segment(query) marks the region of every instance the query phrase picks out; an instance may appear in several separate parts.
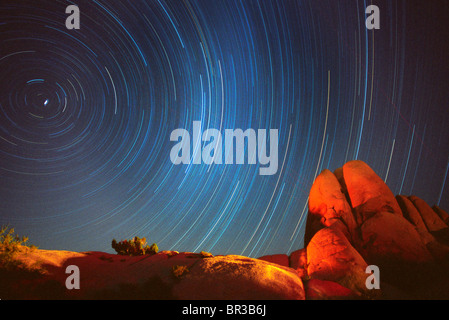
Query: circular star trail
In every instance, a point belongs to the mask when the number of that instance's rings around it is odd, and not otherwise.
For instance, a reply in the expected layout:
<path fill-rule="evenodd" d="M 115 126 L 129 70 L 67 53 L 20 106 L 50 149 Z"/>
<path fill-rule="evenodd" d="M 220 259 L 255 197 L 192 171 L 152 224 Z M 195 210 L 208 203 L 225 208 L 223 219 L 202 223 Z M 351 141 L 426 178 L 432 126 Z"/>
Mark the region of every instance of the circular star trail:
<path fill-rule="evenodd" d="M 0 223 L 12 225 L 41 248 L 79 251 L 96 250 L 112 252 L 110 241 L 140 236 L 157 243 L 162 250 L 207 251 L 217 254 L 241 254 L 253 257 L 276 253 L 286 253 L 302 248 L 309 190 L 316 176 L 325 168 L 333 170 L 354 159 L 364 160 L 385 180 L 395 194 L 413 194 L 449 210 L 448 171 L 449 167 L 448 92 L 449 79 L 446 17 L 449 10 L 446 2 L 380 1 L 381 29 L 366 30 L 365 1 L 264 1 L 248 0 L 194 1 L 190 0 L 112 1 L 3 1 L 0 5 Z M 201 121 L 204 129 L 279 129 L 279 167 L 275 175 L 261 177 L 258 164 L 228 165 L 174 165 L 170 160 L 170 133 L 179 127 L 192 132 L 194 121 Z M 67 29 L 65 8 L 73 3 L 80 8 L 80 29 Z"/>

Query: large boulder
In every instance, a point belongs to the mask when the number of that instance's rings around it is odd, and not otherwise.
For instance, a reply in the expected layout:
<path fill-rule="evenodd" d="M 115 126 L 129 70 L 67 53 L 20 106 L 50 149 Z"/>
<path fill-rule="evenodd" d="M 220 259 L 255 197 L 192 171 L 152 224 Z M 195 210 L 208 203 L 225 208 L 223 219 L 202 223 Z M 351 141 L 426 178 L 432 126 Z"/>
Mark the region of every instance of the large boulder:
<path fill-rule="evenodd" d="M 419 212 L 414 205 L 407 196 L 400 195 L 396 196 L 397 201 L 400 206 L 402 211 L 405 218 L 414 225 L 416 229 L 420 234 L 424 235 L 424 239 L 427 243 L 429 239 L 427 235 L 430 235 L 426 226 Z"/>
<path fill-rule="evenodd" d="M 447 229 L 448 227 L 435 211 L 423 200 L 418 197 L 414 196 L 410 196 L 409 199 L 415 206 L 419 212 L 427 228 L 431 232 L 435 232 L 439 231 L 443 229 Z"/>
<path fill-rule="evenodd" d="M 376 263 L 380 267 L 385 265 L 385 269 L 391 269 L 396 264 L 398 270 L 410 264 L 420 264 L 429 262 L 433 260 L 432 256 L 422 241 L 418 233 L 411 223 L 399 216 L 386 212 L 379 212 L 364 223 L 361 227 L 361 242 L 359 245 L 362 256 L 370 263 Z"/>
<path fill-rule="evenodd" d="M 446 259 L 449 255 L 449 247 L 443 244 L 436 239 L 428 230 L 418 210 L 412 202 L 406 196 L 398 195 L 396 198 L 403 212 L 404 217 L 414 225 L 417 231 L 420 236 L 423 243 L 427 248 L 434 258 L 440 261 Z"/>
<path fill-rule="evenodd" d="M 314 234 L 323 227 L 330 226 L 339 220 L 340 230 L 344 232 L 351 240 L 355 233 L 356 222 L 352 213 L 351 208 L 346 199 L 345 195 L 342 191 L 342 187 L 337 178 L 332 172 L 326 169 L 319 174 L 312 185 L 309 196 L 309 211 L 305 239 L 305 244 L 306 246 Z"/>
<path fill-rule="evenodd" d="M 368 265 L 360 254 L 353 247 L 345 236 L 340 230 L 331 227 L 324 228 L 317 232 L 310 242 L 307 247 L 307 270 L 309 278 L 336 282 L 360 296 L 368 296 L 371 294 L 365 284 L 367 277 L 366 269 Z"/>
<path fill-rule="evenodd" d="M 234 256 L 219 256 L 207 259 L 203 259 L 190 268 L 186 275 L 173 287 L 173 293 L 177 299 L 224 300 L 234 299 L 257 300 L 281 299 L 296 300 L 301 300 L 305 299 L 305 294 L 303 284 L 301 279 L 293 269 L 283 267 L 263 261 L 240 256 Z"/>
<path fill-rule="evenodd" d="M 343 174 L 349 198 L 355 212 L 359 230 L 360 238 L 354 245 L 368 263 L 378 265 L 383 272 L 384 277 L 394 282 L 409 283 L 411 274 L 422 271 L 421 266 L 433 262 L 433 257 L 421 239 L 420 235 L 414 225 L 404 218 L 402 211 L 392 192 L 379 176 L 365 163 L 361 161 L 350 161 L 343 166 Z"/>
<path fill-rule="evenodd" d="M 374 215 L 379 212 L 388 212 L 394 215 L 402 216 L 402 212 L 392 192 L 384 182 L 364 161 L 355 160 L 347 163 L 343 166 L 343 175 L 349 198 L 356 217 L 358 226 L 362 225 L 365 221 Z"/>
<path fill-rule="evenodd" d="M 436 237 L 439 241 L 444 243 L 449 244 L 449 228 L 447 225 L 433 209 L 423 200 L 415 196 L 410 196 L 409 199 L 415 206 L 419 212 L 429 232 Z"/>

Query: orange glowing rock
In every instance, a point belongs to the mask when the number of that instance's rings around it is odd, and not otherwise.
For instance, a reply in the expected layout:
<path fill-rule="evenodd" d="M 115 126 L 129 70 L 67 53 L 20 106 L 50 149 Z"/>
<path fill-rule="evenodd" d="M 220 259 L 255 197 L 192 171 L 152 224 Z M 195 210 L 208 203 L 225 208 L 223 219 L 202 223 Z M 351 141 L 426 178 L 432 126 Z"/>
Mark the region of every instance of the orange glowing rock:
<path fill-rule="evenodd" d="M 325 226 L 329 226 L 338 221 L 343 222 L 344 227 L 340 230 L 346 233 L 349 232 L 351 238 L 355 231 L 356 223 L 350 207 L 342 191 L 342 187 L 334 174 L 330 171 L 326 169 L 320 173 L 315 180 L 309 195 L 309 213 L 307 222 L 308 226 L 306 230 L 305 241 L 306 245 L 317 231 Z"/>
<path fill-rule="evenodd" d="M 309 277 L 324 280 L 334 281 L 360 295 L 368 293 L 365 283 L 367 277 L 366 268 L 368 265 L 363 258 L 349 242 L 341 231 L 333 229 L 332 226 L 324 228 L 317 232 L 310 242 L 307 247 L 307 269 Z"/>
<path fill-rule="evenodd" d="M 378 212 L 388 212 L 397 215 L 402 216 L 401 210 L 392 192 L 384 182 L 367 164 L 362 161 L 355 160 L 347 163 L 343 166 L 343 175 L 349 197 L 356 216 L 357 223 L 360 225 L 366 220 Z"/>
<path fill-rule="evenodd" d="M 207 300 L 228 299 L 239 300 L 243 299 L 248 300 L 280 300 L 301 300 L 305 299 L 305 293 L 303 284 L 301 279 L 293 269 L 274 264 L 261 260 L 248 258 L 243 256 L 227 255 L 229 256 L 217 256 L 213 258 L 203 259 L 194 265 L 183 279 L 173 287 L 173 294 L 179 299 Z"/>
<path fill-rule="evenodd" d="M 290 268 L 292 268 L 296 270 L 302 279 L 306 277 L 307 275 L 307 253 L 305 248 L 298 250 L 292 252 L 289 257 L 289 262 Z"/>

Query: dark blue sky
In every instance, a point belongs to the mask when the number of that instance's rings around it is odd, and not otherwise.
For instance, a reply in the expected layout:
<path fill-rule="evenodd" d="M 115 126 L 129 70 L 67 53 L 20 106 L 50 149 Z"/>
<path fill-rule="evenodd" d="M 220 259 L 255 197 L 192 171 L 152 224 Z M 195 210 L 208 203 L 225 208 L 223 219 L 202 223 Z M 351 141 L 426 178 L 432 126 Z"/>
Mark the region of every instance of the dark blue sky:
<path fill-rule="evenodd" d="M 413 194 L 448 211 L 449 120 L 448 1 L 374 1 L 380 10 L 381 29 L 372 31 L 365 29 L 365 8 L 368 4 L 363 1 L 238 0 L 198 1 L 25 1 L 1 1 L 0 13 L 0 224 L 9 224 L 41 248 L 79 251 L 96 250 L 112 252 L 110 241 L 140 236 L 157 243 L 162 250 L 207 251 L 217 254 L 241 254 L 254 257 L 275 253 L 287 253 L 302 247 L 309 190 L 317 174 L 326 167 L 333 170 L 353 159 L 364 160 L 385 180 L 395 194 Z M 172 165 L 170 132 L 181 127 L 192 133 L 192 121 L 202 121 L 204 129 L 279 129 L 279 169 L 274 176 L 259 176 L 259 165 Z M 76 3 L 81 11 L 80 30 L 67 30 L 65 7 Z"/>

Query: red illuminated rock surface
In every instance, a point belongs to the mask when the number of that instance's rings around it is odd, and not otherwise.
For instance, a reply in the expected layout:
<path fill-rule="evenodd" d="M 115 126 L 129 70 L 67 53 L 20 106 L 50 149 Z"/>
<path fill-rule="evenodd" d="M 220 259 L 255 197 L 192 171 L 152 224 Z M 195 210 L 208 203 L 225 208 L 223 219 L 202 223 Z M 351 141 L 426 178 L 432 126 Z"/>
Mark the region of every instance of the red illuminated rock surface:
<path fill-rule="evenodd" d="M 261 260 L 235 255 L 204 257 L 200 254 L 188 253 L 164 252 L 152 255 L 134 257 L 96 252 L 75 253 L 66 251 L 36 250 L 32 252 L 18 254 L 17 258 L 27 270 L 34 269 L 40 273 L 23 272 L 19 269 L 14 272 L 18 279 L 12 283 L 12 287 L 5 299 L 152 299 L 209 299 L 213 300 L 234 299 L 268 300 L 273 299 L 303 300 L 305 296 L 302 280 L 295 270 Z M 68 265 L 76 265 L 80 271 L 80 289 L 66 290 L 65 283 L 68 276 L 65 272 Z"/>
<path fill-rule="evenodd" d="M 276 254 L 274 255 L 270 255 L 259 257 L 258 259 L 273 263 L 283 266 L 289 267 L 289 257 L 285 254 Z"/>
<path fill-rule="evenodd" d="M 310 299 L 315 300 L 344 299 L 449 299 L 449 214 L 437 206 L 431 207 L 423 200 L 415 196 L 395 196 L 379 176 L 363 161 L 351 161 L 332 172 L 326 169 L 317 177 L 310 190 L 308 215 L 303 248 L 299 248 L 288 255 L 281 253 L 264 256 L 257 259 L 234 255 L 216 256 L 205 254 L 171 251 L 163 251 L 156 254 L 134 257 L 98 252 L 76 252 L 49 250 L 27 250 L 14 254 L 13 258 L 0 260 L 0 294 L 2 299 L 146 299 L 257 300 L 278 299 L 295 300 Z M 68 290 L 65 285 L 68 275 L 65 271 L 68 265 L 76 265 L 80 271 L 80 289 Z M 367 266 L 378 266 L 380 290 L 366 285 L 373 278 Z"/>
<path fill-rule="evenodd" d="M 432 208 L 446 224 L 447 225 L 449 225 L 449 214 L 445 211 L 438 207 L 439 206 L 434 205 Z"/>
<path fill-rule="evenodd" d="M 307 277 L 307 252 L 305 248 L 298 250 L 292 252 L 289 257 L 289 267 L 295 269 L 303 280 L 305 278 Z"/>
<path fill-rule="evenodd" d="M 309 300 L 337 300 L 358 299 L 359 295 L 350 290 L 335 282 L 324 280 L 312 279 L 307 282 L 306 294 Z"/>
<path fill-rule="evenodd" d="M 329 239 L 321 242 L 322 251 L 317 250 L 318 245 L 312 239 L 306 248 L 307 252 L 308 276 L 313 278 L 311 259 L 328 262 L 328 268 L 336 271 L 332 279 L 326 272 L 315 275 L 317 279 L 335 281 L 357 293 L 356 287 L 360 287 L 361 278 L 353 277 L 348 284 L 345 277 L 339 277 L 335 274 L 355 274 L 354 266 L 363 264 L 357 258 L 358 263 L 344 263 L 340 260 L 334 262 L 335 258 L 331 251 L 325 250 L 328 243 L 336 244 L 346 248 L 344 252 L 357 252 L 368 265 L 375 265 L 379 267 L 381 284 L 378 292 L 380 298 L 417 299 L 449 299 L 449 278 L 446 271 L 449 264 L 449 258 L 447 213 L 439 208 L 431 208 L 426 202 L 414 196 L 395 196 L 379 176 L 363 161 L 351 161 L 335 171 L 335 176 L 346 199 L 356 222 L 356 226 L 342 223 L 343 219 L 335 220 L 336 228 L 340 231 L 346 227 L 338 236 L 338 241 L 334 242 L 335 234 L 329 232 Z M 309 202 L 313 204 L 323 202 L 323 199 L 332 199 L 337 186 L 322 189 L 323 179 L 329 179 L 330 174 L 326 169 L 316 179 L 312 190 L 318 188 L 329 194 L 311 192 Z M 306 226 L 306 235 L 315 234 L 315 237 L 330 225 L 329 220 L 321 221 L 309 219 L 311 223 Z M 361 294 L 367 298 L 378 289 L 372 289 Z M 311 245 L 318 254 L 312 258 Z M 309 208 L 315 212 L 324 212 L 314 209 L 318 206 L 314 205 Z M 342 234 L 346 235 L 346 241 L 341 240 Z M 332 200 L 328 205 L 332 206 Z"/>
<path fill-rule="evenodd" d="M 309 199 L 308 227 L 306 231 L 305 240 L 306 244 L 320 228 L 325 226 L 329 226 L 340 220 L 347 227 L 341 231 L 343 232 L 348 232 L 351 237 L 355 231 L 356 223 L 350 207 L 342 190 L 342 188 L 336 176 L 330 170 L 324 170 L 316 179 L 310 191 Z"/>
<path fill-rule="evenodd" d="M 336 282 L 360 295 L 369 294 L 365 284 L 367 276 L 365 272 L 367 264 L 357 251 L 351 245 L 349 241 L 341 231 L 335 230 L 331 226 L 322 229 L 313 237 L 307 247 L 307 270 L 308 276 L 312 279 L 321 279 Z"/>

